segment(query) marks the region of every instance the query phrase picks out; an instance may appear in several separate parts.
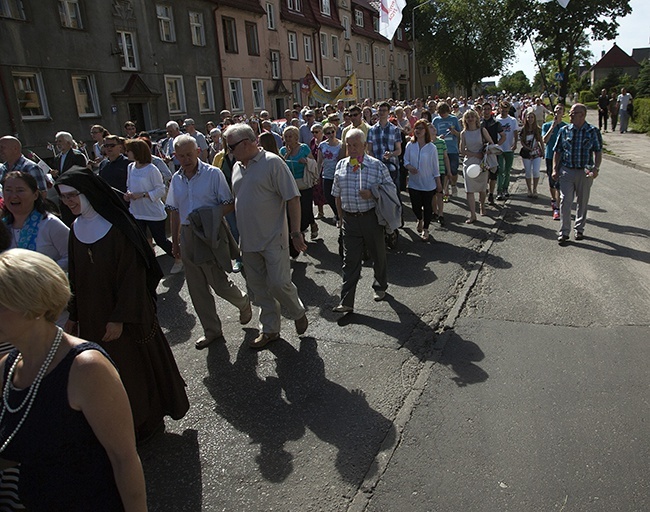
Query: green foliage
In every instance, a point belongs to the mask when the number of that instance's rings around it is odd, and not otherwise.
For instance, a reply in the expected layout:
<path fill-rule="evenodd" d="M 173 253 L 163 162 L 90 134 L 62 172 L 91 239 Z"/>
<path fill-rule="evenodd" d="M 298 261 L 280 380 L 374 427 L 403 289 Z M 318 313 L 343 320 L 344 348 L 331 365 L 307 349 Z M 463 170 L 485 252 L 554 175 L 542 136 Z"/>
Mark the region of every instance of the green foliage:
<path fill-rule="evenodd" d="M 502 91 L 504 90 L 510 93 L 520 93 L 525 94 L 531 92 L 531 85 L 527 77 L 524 72 L 520 70 L 510 74 L 503 75 L 498 84 L 498 91 Z"/>
<path fill-rule="evenodd" d="M 474 0 L 470 2 L 454 0 L 439 0 L 416 10 L 417 21 L 415 25 L 420 60 L 433 63 L 445 85 L 460 84 L 465 90 L 467 95 L 472 95 L 472 87 L 480 82 L 482 78 L 499 74 L 514 54 L 514 24 L 506 21 L 511 19 L 511 14 L 506 9 L 507 0 Z M 411 4 L 404 14 L 409 17 L 413 7 L 422 4 Z M 494 19 L 499 19 L 500 23 L 494 23 Z"/>
<path fill-rule="evenodd" d="M 642 98 L 650 98 L 650 60 L 646 59 L 642 64 L 636 84 L 637 93 L 635 97 Z"/>
<path fill-rule="evenodd" d="M 579 93 L 580 103 L 585 104 L 597 101 L 595 95 L 589 90 L 584 90 Z"/>
<path fill-rule="evenodd" d="M 634 101 L 634 118 L 635 128 L 640 131 L 650 134 L 650 98 L 636 98 Z"/>

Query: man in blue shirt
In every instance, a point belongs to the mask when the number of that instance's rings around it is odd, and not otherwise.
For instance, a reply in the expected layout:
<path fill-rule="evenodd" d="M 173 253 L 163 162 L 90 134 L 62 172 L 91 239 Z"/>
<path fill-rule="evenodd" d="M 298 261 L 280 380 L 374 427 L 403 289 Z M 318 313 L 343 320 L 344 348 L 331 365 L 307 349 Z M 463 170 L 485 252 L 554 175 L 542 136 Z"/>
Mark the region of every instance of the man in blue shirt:
<path fill-rule="evenodd" d="M 17 138 L 10 136 L 5 136 L 0 139 L 0 162 L 5 162 L 0 164 L 0 184 L 4 181 L 5 175 L 12 171 L 19 171 L 27 173 L 33 176 L 36 180 L 40 192 L 45 197 L 47 190 L 47 180 L 44 171 L 34 162 L 28 159 L 22 155 L 22 144 Z"/>
<path fill-rule="evenodd" d="M 562 245 L 569 239 L 569 233 L 571 225 L 571 207 L 575 195 L 577 201 L 576 216 L 574 228 L 576 240 L 582 240 L 584 236 L 584 229 L 586 222 L 588 201 L 592 182 L 598 175 L 602 157 L 602 137 L 600 131 L 595 127 L 586 122 L 586 106 L 576 102 L 569 112 L 571 123 L 560 129 L 554 149 L 554 170 L 551 178 L 560 182 L 560 204 L 561 226 L 558 236 L 558 243 Z"/>
<path fill-rule="evenodd" d="M 543 124 L 541 132 L 545 146 L 545 157 L 551 202 L 551 207 L 553 211 L 553 220 L 560 220 L 560 213 L 559 209 L 560 203 L 560 183 L 552 178 L 553 168 L 554 148 L 561 128 L 568 124 L 562 120 L 565 110 L 564 105 L 558 103 L 554 108 L 554 119 Z"/>

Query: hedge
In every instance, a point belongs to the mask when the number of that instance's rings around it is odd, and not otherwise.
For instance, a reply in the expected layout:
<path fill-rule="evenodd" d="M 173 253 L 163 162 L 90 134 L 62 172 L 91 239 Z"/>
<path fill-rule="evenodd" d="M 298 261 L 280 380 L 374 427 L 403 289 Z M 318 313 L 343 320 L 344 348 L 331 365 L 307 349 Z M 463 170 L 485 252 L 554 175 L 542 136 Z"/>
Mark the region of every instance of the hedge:
<path fill-rule="evenodd" d="M 650 133 L 650 98 L 638 98 L 633 100 L 634 107 L 633 120 L 639 130 L 646 133 Z"/>
<path fill-rule="evenodd" d="M 580 103 L 585 104 L 597 101 L 597 99 L 590 90 L 585 90 L 579 92 Z"/>

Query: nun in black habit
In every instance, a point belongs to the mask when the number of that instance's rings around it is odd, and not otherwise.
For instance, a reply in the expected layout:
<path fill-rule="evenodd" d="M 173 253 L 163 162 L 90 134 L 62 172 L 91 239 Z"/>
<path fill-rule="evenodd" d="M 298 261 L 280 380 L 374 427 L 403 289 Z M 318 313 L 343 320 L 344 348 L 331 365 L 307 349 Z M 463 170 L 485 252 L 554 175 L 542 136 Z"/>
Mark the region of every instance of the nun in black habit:
<path fill-rule="evenodd" d="M 163 417 L 168 415 L 177 420 L 183 417 L 189 408 L 184 382 L 178 369 L 168 343 L 159 325 L 156 313 L 156 288 L 163 274 L 146 239 L 120 198 L 105 180 L 85 168 L 73 168 L 60 176 L 55 184 L 61 199 L 77 217 L 71 226 L 69 242 L 69 275 L 73 296 L 68 308 L 70 315 L 66 331 L 101 345 L 116 364 L 131 404 L 137 439 L 143 442 L 164 427 Z"/>

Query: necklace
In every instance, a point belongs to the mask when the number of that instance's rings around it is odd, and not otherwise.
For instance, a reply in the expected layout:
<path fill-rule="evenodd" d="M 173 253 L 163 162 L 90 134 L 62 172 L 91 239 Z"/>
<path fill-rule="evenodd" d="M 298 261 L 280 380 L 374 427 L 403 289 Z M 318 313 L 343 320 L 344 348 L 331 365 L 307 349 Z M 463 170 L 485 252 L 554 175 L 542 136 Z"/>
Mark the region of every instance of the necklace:
<path fill-rule="evenodd" d="M 43 379 L 48 370 L 61 343 L 63 336 L 63 330 L 57 326 L 57 332 L 51 347 L 26 395 L 18 407 L 12 407 L 9 403 L 9 396 L 10 390 L 16 390 L 13 384 L 13 377 L 18 363 L 22 358 L 22 354 L 19 353 L 7 374 L 7 378 L 2 397 L 2 410 L 0 413 L 0 424 L 1 424 L 6 412 L 13 414 L 25 408 L 24 413 L 13 431 L 6 440 L 0 447 L 0 453 L 4 451 L 21 427 L 26 419 L 36 398 L 38 390 Z"/>

